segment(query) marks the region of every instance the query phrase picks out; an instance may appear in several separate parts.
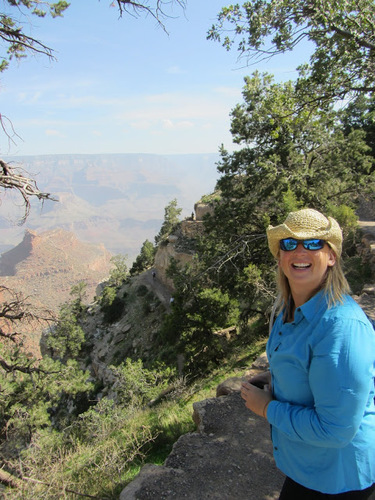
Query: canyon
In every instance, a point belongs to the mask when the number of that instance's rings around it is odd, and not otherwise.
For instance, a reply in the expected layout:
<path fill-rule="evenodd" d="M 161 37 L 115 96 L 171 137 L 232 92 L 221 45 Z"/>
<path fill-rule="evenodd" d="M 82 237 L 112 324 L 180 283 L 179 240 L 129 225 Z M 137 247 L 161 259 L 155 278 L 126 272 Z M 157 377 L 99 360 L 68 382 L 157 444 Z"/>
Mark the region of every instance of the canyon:
<path fill-rule="evenodd" d="M 139 154 L 83 155 L 51 155 L 7 158 L 8 163 L 23 169 L 33 177 L 42 191 L 50 193 L 58 202 L 47 200 L 42 204 L 37 200 L 32 203 L 31 212 L 24 225 L 18 226 L 19 220 L 23 213 L 20 201 L 10 193 L 6 193 L 2 200 L 0 215 L 0 253 L 7 251 L 22 241 L 26 228 L 38 233 L 59 228 L 75 233 L 81 241 L 97 244 L 102 244 L 113 254 L 128 255 L 130 264 L 138 254 L 142 244 L 147 239 L 152 241 L 160 229 L 164 215 L 164 209 L 171 200 L 175 199 L 182 210 L 182 217 L 190 216 L 194 204 L 204 194 L 214 191 L 217 176 L 216 163 L 219 158 L 219 154 L 171 155 L 166 156 Z"/>

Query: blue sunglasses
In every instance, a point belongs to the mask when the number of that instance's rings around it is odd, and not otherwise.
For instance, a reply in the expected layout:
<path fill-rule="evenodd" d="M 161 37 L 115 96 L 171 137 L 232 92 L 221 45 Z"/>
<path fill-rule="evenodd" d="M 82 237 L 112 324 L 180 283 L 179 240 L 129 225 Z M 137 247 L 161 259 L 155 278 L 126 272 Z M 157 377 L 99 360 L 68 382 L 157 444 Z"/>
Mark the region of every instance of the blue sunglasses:
<path fill-rule="evenodd" d="M 292 238 L 288 238 L 280 240 L 280 249 L 284 251 L 292 251 L 296 249 L 299 243 L 301 243 L 304 249 L 312 251 L 316 251 L 322 249 L 326 243 L 325 240 L 319 239 L 311 239 L 299 240 Z"/>

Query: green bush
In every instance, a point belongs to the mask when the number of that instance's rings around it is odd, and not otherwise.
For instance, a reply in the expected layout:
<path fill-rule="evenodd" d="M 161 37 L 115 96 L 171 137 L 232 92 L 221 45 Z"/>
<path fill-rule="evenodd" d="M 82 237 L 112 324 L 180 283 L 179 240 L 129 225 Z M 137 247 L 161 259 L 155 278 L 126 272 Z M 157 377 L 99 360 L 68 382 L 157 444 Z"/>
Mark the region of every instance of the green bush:
<path fill-rule="evenodd" d="M 103 293 L 101 297 L 100 304 L 101 310 L 104 315 L 104 321 L 108 323 L 113 323 L 119 320 L 123 314 L 125 306 L 125 302 L 124 298 L 120 298 L 117 294 L 117 290 L 110 286 L 104 287 Z"/>
<path fill-rule="evenodd" d="M 166 388 L 173 374 L 171 369 L 160 366 L 155 370 L 144 368 L 142 360 L 133 361 L 128 357 L 125 362 L 120 365 L 110 367 L 116 377 L 116 381 L 113 387 L 118 396 L 119 405 L 139 408 L 155 398 L 160 392 Z"/>
<path fill-rule="evenodd" d="M 45 340 L 46 346 L 50 349 L 52 356 L 63 360 L 72 359 L 76 359 L 80 352 L 85 339 L 84 330 L 79 326 L 74 308 L 74 303 L 72 304 L 65 304 L 61 307 L 58 321 L 55 327 L 50 330 L 46 335 Z"/>

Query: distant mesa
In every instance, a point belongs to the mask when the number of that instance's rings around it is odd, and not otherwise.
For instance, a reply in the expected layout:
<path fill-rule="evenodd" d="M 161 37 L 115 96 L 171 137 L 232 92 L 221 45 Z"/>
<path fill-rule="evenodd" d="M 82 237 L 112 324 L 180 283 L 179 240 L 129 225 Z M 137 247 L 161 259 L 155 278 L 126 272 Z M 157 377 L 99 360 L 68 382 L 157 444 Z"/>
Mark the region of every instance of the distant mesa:
<path fill-rule="evenodd" d="M 91 300 L 94 296 L 97 283 L 107 278 L 112 267 L 110 261 L 112 254 L 102 245 L 97 245 L 80 241 L 74 233 L 61 229 L 55 229 L 39 233 L 31 230 L 26 230 L 22 242 L 14 248 L 2 254 L 0 258 L 0 274 L 3 278 L 2 283 L 6 286 L 34 299 L 37 304 L 50 309 L 56 311 L 63 302 L 71 299 L 70 295 L 71 287 L 81 281 L 86 282 L 88 299 Z"/>
<path fill-rule="evenodd" d="M 16 273 L 16 265 L 28 258 L 32 252 L 33 241 L 37 236 L 36 232 L 30 230 L 26 230 L 24 238 L 22 242 L 18 245 L 12 249 L 4 253 L 0 257 L 0 276 L 14 276 Z"/>

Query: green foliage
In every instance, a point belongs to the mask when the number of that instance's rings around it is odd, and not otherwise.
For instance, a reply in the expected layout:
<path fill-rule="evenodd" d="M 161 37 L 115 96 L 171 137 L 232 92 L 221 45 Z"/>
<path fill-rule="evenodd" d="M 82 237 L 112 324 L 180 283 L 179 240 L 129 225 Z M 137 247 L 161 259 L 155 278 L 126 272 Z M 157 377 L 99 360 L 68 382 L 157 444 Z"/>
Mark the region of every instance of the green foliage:
<path fill-rule="evenodd" d="M 344 231 L 343 235 L 345 240 L 349 233 L 357 230 L 358 224 L 358 218 L 353 208 L 346 205 L 334 205 L 327 203 L 327 215 L 330 215 L 336 219 Z"/>
<path fill-rule="evenodd" d="M 214 193 L 210 194 L 206 195 L 208 194 L 202 196 L 200 201 L 201 203 L 214 204 L 217 202 L 219 202 L 221 198 L 220 192 L 215 191 Z"/>
<path fill-rule="evenodd" d="M 160 230 L 158 234 L 155 238 L 155 244 L 158 245 L 166 240 L 167 236 L 172 233 L 178 224 L 180 220 L 179 218 L 183 209 L 177 207 L 177 199 L 173 199 L 165 208 L 164 220 Z"/>
<path fill-rule="evenodd" d="M 154 399 L 162 390 L 166 388 L 174 372 L 169 368 L 163 367 L 160 364 L 157 369 L 151 370 L 144 368 L 142 360 L 133 361 L 129 357 L 120 366 L 111 366 L 110 368 L 114 373 L 116 380 L 114 388 L 117 394 L 119 405 L 135 408 L 139 408 Z"/>
<path fill-rule="evenodd" d="M 244 102 L 236 106 L 232 113 L 231 129 L 235 142 L 241 147 L 231 154 L 222 149 L 218 170 L 221 176 L 216 184 L 222 195 L 221 202 L 216 205 L 214 214 L 205 221 L 206 232 L 199 245 L 199 255 L 202 267 L 208 270 L 205 278 L 207 283 L 212 282 L 238 299 L 246 312 L 266 311 L 273 299 L 274 279 L 274 261 L 268 250 L 265 235 L 267 226 L 279 224 L 290 210 L 307 207 L 338 215 L 347 235 L 353 223 L 352 215 L 360 195 L 365 192 L 370 192 L 374 189 L 373 160 L 370 149 L 366 142 L 366 134 L 360 129 L 343 131 L 342 114 L 332 108 L 305 110 L 293 82 L 275 83 L 270 75 L 256 73 L 246 79 L 243 94 Z M 261 273 L 262 280 L 252 279 L 248 283 L 245 269 L 251 262 Z M 348 213 L 344 216 L 343 209 L 344 205 Z"/>
<path fill-rule="evenodd" d="M 143 297 L 142 304 L 142 309 L 144 316 L 145 316 L 152 312 L 159 304 L 160 306 L 160 301 L 154 294 L 150 289 Z"/>
<path fill-rule="evenodd" d="M 342 116 L 341 118 L 343 125 L 345 134 L 348 135 L 353 130 L 360 130 L 365 133 L 365 139 L 366 143 L 371 149 L 373 158 L 375 155 L 375 98 L 372 94 L 366 95 L 361 94 L 356 99 L 349 102 L 342 112 Z"/>
<path fill-rule="evenodd" d="M 138 421 L 129 417 L 129 412 L 110 401 L 102 400 L 96 407 L 84 413 L 63 433 L 57 434 L 49 429 L 41 430 L 35 435 L 33 445 L 23 453 L 22 460 L 23 474 L 38 478 L 38 484 L 30 484 L 28 490 L 29 497 L 52 499 L 63 497 L 72 499 L 72 491 L 86 495 L 94 495 L 98 498 L 118 498 L 128 476 L 131 464 L 139 465 L 144 458 L 147 445 L 155 438 L 147 421 L 143 421 L 139 426 Z"/>
<path fill-rule="evenodd" d="M 149 268 L 153 265 L 156 249 L 152 243 L 146 239 L 141 248 L 140 254 L 136 258 L 130 271 L 130 274 L 133 275 L 138 274 L 145 270 Z"/>
<path fill-rule="evenodd" d="M 362 292 L 364 285 L 373 282 L 373 278 L 370 267 L 368 263 L 364 263 L 361 257 L 357 255 L 352 255 L 345 259 L 345 274 L 349 283 L 352 293 L 358 295 Z"/>
<path fill-rule="evenodd" d="M 72 286 L 70 293 L 70 294 L 73 298 L 73 303 L 71 304 L 73 311 L 77 314 L 83 311 L 84 307 L 84 301 L 87 297 L 87 284 L 85 281 L 81 281 L 76 284 L 77 285 Z"/>
<path fill-rule="evenodd" d="M 29 10 L 32 14 L 41 17 L 45 17 L 48 13 L 52 18 L 61 17 L 64 11 L 69 7 L 69 3 L 61 0 L 57 2 L 40 2 L 40 0 L 5 0 L 4 11 L 0 16 L 0 39 L 6 50 L 7 55 L 2 57 L 0 68 L 0 72 L 8 67 L 10 61 L 14 58 L 18 60 L 26 57 L 27 53 L 41 53 L 50 57 L 52 56 L 52 50 L 42 43 L 31 36 L 26 34 L 24 28 L 23 23 L 18 19 L 23 7 Z M 14 15 L 10 13 L 12 6 L 16 8 Z"/>
<path fill-rule="evenodd" d="M 1 421 L 1 434 L 6 430 L 9 441 L 13 441 L 15 446 L 17 442 L 23 446 L 29 442 L 34 432 L 51 424 L 50 417 L 53 412 L 57 418 L 63 418 L 58 412 L 59 402 L 67 398 L 74 398 L 78 393 L 89 391 L 92 387 L 87 382 L 88 374 L 81 371 L 75 361 L 69 360 L 66 364 L 44 357 L 38 365 L 34 364 L 29 373 L 16 372 L 12 374 L 0 373 L 2 392 L 2 397 L 0 401 Z M 66 419 L 66 404 L 62 411 Z M 17 358 L 21 362 L 22 356 Z"/>
<path fill-rule="evenodd" d="M 313 47 L 313 52 L 309 63 L 300 68 L 300 77 L 298 81 L 298 91 L 305 106 L 314 106 L 318 103 L 329 102 L 333 99 L 344 99 L 348 94 L 372 92 L 374 88 L 375 78 L 373 69 L 374 61 L 375 29 L 374 31 L 375 6 L 371 0 L 314 0 L 307 5 L 303 0 L 266 0 L 260 1 L 253 0 L 244 2 L 242 6 L 235 4 L 223 8 L 208 34 L 208 39 L 220 41 L 227 50 L 236 45 L 240 55 L 248 61 L 283 53 L 292 49 L 303 40 L 308 40 Z"/>
<path fill-rule="evenodd" d="M 160 330 L 160 336 L 162 344 L 175 345 L 173 350 L 163 348 L 162 356 L 168 360 L 175 358 L 178 353 L 182 353 L 185 358 L 184 372 L 192 376 L 197 373 L 206 373 L 221 360 L 227 351 L 226 337 L 217 332 L 222 329 L 237 324 L 239 317 L 239 303 L 227 293 L 217 288 L 204 288 L 197 285 L 192 293 L 186 292 L 175 292 L 173 306 L 170 313 L 165 317 Z"/>
<path fill-rule="evenodd" d="M 225 355 L 227 351 L 227 345 L 226 338 L 216 331 L 237 324 L 239 312 L 238 303 L 227 294 L 219 289 L 212 288 L 210 289 L 203 289 L 195 294 L 194 298 L 186 313 L 187 324 L 181 333 L 180 340 L 181 349 L 185 356 L 186 360 L 185 370 L 191 375 L 195 373 L 206 373 L 216 366 Z"/>
<path fill-rule="evenodd" d="M 84 332 L 78 323 L 75 308 L 75 303 L 71 304 L 64 304 L 61 308 L 59 318 L 56 325 L 49 330 L 48 334 L 46 334 L 46 346 L 51 350 L 53 357 L 56 357 L 62 360 L 65 360 L 70 358 L 75 359 L 79 354 L 85 339 Z"/>
<path fill-rule="evenodd" d="M 100 298 L 100 305 L 101 309 L 104 314 L 104 321 L 108 323 L 112 323 L 120 319 L 124 312 L 125 304 L 125 300 L 119 297 L 116 289 L 112 286 L 106 286 Z"/>
<path fill-rule="evenodd" d="M 99 498 L 118 499 L 121 491 L 125 486 L 139 471 L 141 465 L 146 462 L 162 463 L 180 435 L 193 430 L 194 426 L 191 416 L 192 412 L 192 403 L 189 397 L 188 401 L 165 404 L 155 410 L 148 410 L 138 413 L 118 405 L 112 401 L 103 399 L 97 405 L 78 417 L 70 427 L 59 433 L 50 429 L 44 429 L 35 434 L 32 445 L 22 453 L 22 472 L 26 476 L 38 479 L 37 483 L 27 483 L 28 498 L 44 498 L 50 500 L 62 497 L 71 498 L 69 491 L 73 491 L 86 495 L 94 495 Z M 15 500 L 25 498 L 22 492 L 12 490 L 10 499 Z"/>
<path fill-rule="evenodd" d="M 127 255 L 115 255 L 110 260 L 114 267 L 110 272 L 108 283 L 109 283 L 109 286 L 119 286 L 123 284 L 126 280 L 128 275 L 128 268 L 126 263 L 128 258 Z"/>
<path fill-rule="evenodd" d="M 300 210 L 302 208 L 302 202 L 298 200 L 296 196 L 289 186 L 283 195 L 283 204 L 284 208 L 287 213 L 294 211 Z"/>

